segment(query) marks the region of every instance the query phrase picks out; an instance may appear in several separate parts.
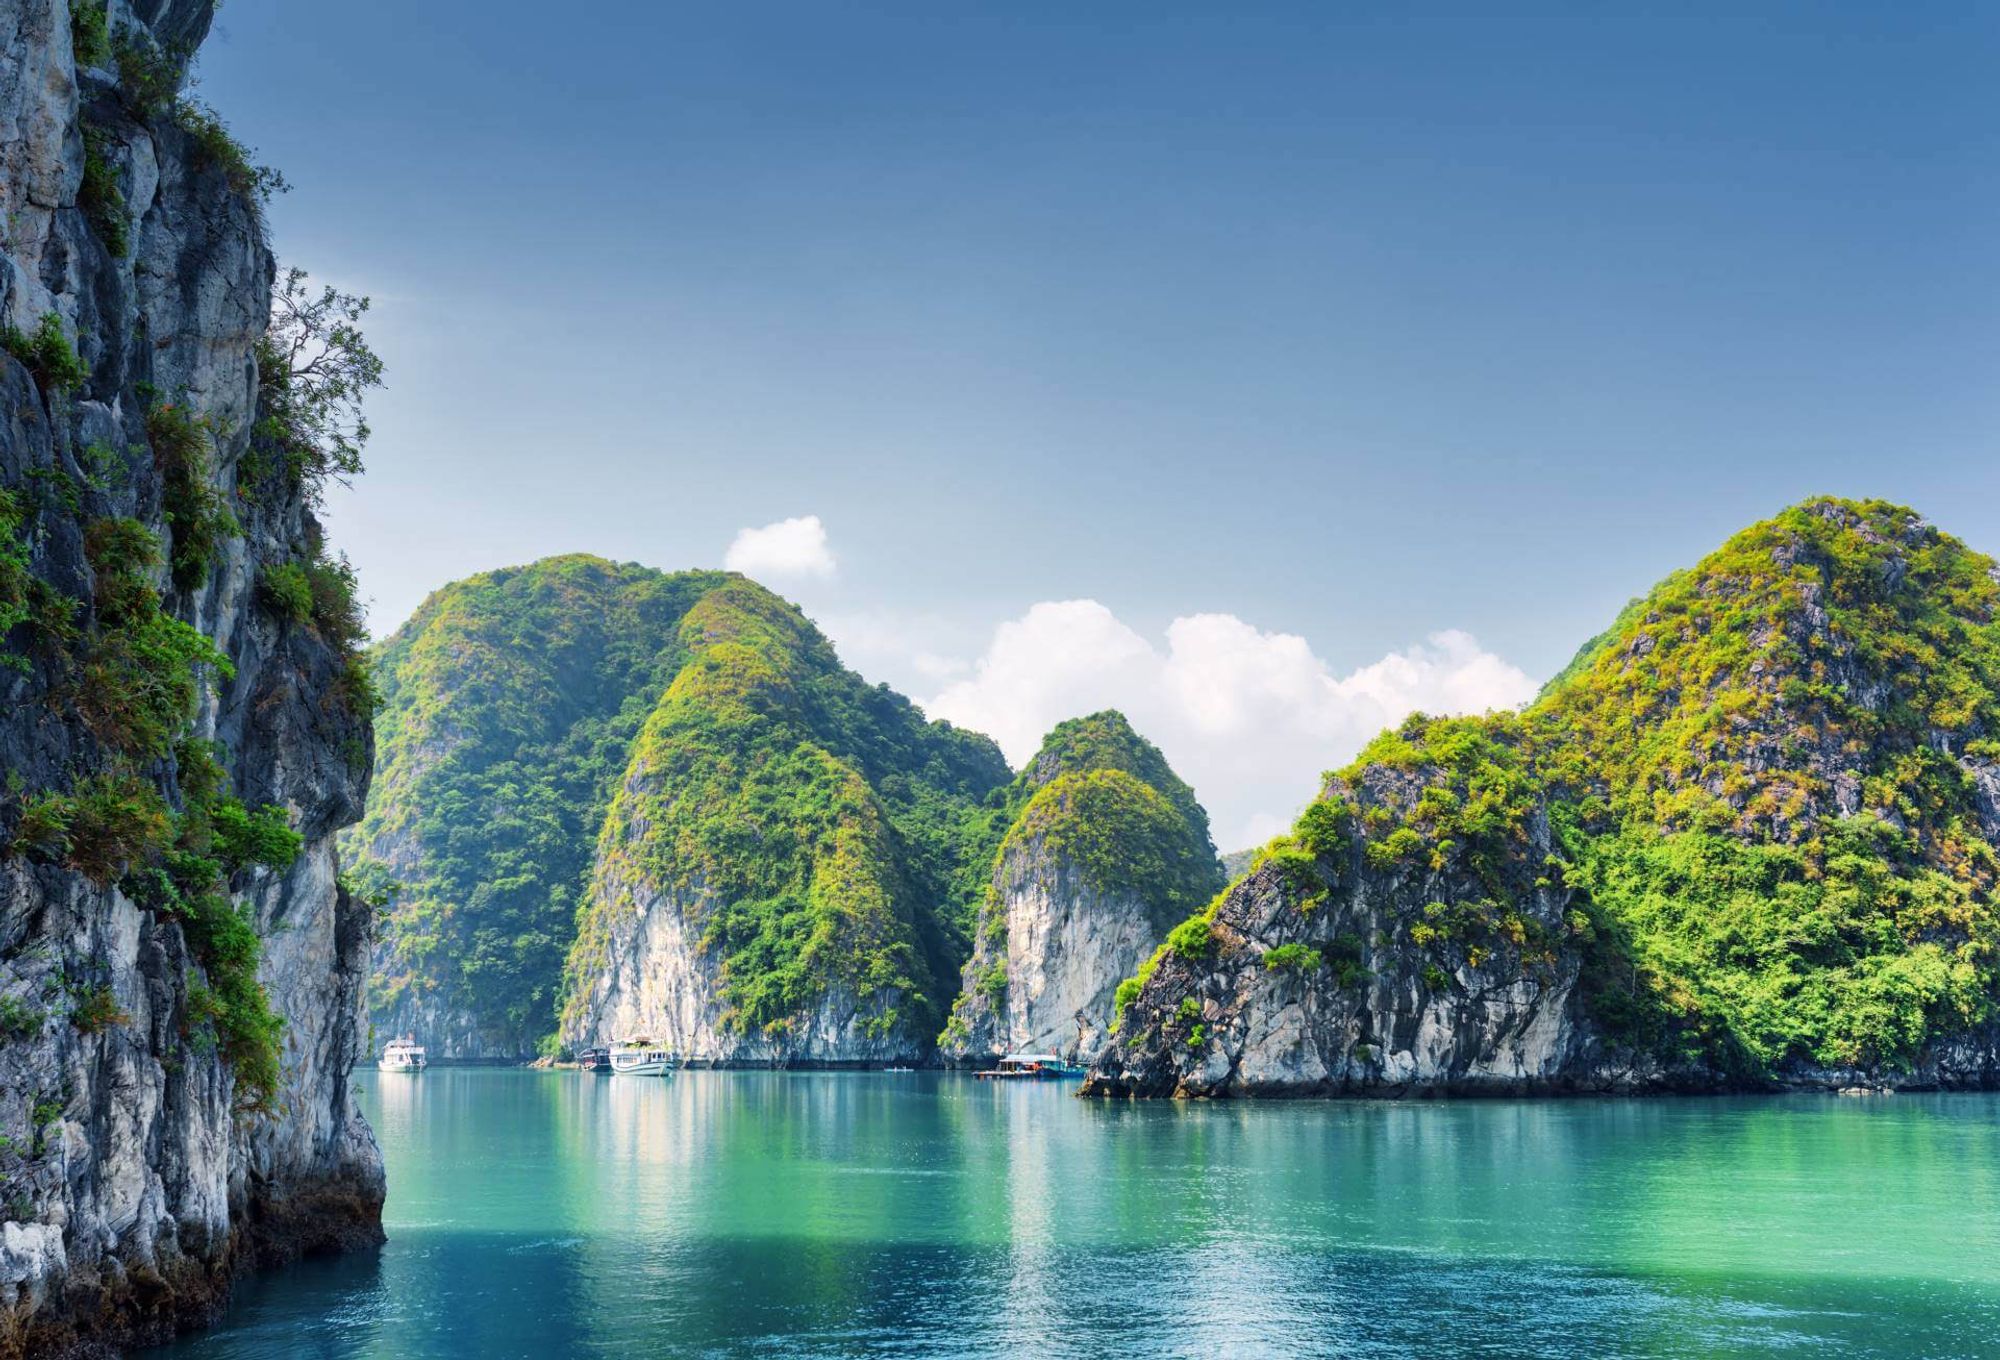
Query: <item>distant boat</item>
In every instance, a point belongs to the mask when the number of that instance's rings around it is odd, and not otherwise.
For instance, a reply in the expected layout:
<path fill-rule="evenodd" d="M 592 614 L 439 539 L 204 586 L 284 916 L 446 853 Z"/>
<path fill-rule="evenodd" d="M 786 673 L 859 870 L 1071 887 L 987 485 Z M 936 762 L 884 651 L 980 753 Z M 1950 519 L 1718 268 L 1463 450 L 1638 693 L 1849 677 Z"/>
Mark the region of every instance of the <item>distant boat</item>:
<path fill-rule="evenodd" d="M 409 1037 L 393 1040 L 387 1044 L 378 1062 L 379 1070 L 386 1072 L 421 1072 L 427 1065 L 426 1049 Z"/>
<path fill-rule="evenodd" d="M 611 1055 L 609 1047 L 591 1047 L 583 1050 L 579 1056 L 579 1066 L 581 1070 L 598 1075 L 610 1074 L 611 1069 Z"/>
<path fill-rule="evenodd" d="M 678 1064 L 678 1059 L 670 1048 L 654 1045 L 651 1040 L 642 1037 L 615 1040 L 609 1052 L 610 1071 L 615 1075 L 663 1076 L 671 1072 Z"/>
<path fill-rule="evenodd" d="M 1080 1078 L 1086 1075 L 1086 1069 L 1078 1064 L 1067 1062 L 1057 1054 L 1009 1054 L 1001 1058 L 996 1068 L 975 1072 L 976 1077 L 983 1080 L 1017 1079 L 1034 1080 L 1059 1080 Z"/>
<path fill-rule="evenodd" d="M 886 1073 L 911 1073 L 915 1071 L 915 1068 L 908 1066 L 888 1066 L 880 1070 Z"/>

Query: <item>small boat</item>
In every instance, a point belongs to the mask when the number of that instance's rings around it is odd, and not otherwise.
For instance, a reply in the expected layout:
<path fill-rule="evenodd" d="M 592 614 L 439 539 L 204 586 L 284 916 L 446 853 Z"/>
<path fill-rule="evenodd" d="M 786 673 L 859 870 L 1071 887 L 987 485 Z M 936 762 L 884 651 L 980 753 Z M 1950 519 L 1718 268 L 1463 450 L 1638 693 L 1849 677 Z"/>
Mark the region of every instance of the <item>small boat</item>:
<path fill-rule="evenodd" d="M 886 1073 L 913 1073 L 916 1069 L 910 1066 L 887 1066 L 880 1070 Z"/>
<path fill-rule="evenodd" d="M 427 1055 L 424 1047 L 414 1042 L 411 1036 L 391 1040 L 386 1046 L 378 1062 L 378 1068 L 385 1072 L 421 1072 L 427 1065 Z"/>
<path fill-rule="evenodd" d="M 608 1075 L 611 1070 L 610 1051 L 608 1047 L 599 1046 L 586 1048 L 579 1054 L 579 1066 L 582 1071 L 599 1075 Z"/>
<path fill-rule="evenodd" d="M 678 1059 L 670 1048 L 655 1045 L 648 1039 L 642 1038 L 616 1039 L 609 1052 L 610 1071 L 615 1075 L 662 1076 L 669 1074 L 678 1064 Z"/>
<path fill-rule="evenodd" d="M 1024 1053 L 1007 1055 L 1001 1058 L 996 1068 L 976 1072 L 975 1077 L 984 1080 L 1020 1079 L 1025 1080 L 1053 1080 L 1076 1079 L 1086 1075 L 1086 1068 L 1066 1061 L 1058 1055 Z"/>

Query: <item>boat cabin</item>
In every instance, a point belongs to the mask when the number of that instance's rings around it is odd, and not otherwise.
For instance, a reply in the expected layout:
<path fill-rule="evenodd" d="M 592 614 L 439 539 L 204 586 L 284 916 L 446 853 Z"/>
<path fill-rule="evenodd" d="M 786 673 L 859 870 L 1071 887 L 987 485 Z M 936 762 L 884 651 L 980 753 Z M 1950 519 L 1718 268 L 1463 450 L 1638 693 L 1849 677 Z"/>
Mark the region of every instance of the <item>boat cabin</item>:
<path fill-rule="evenodd" d="M 413 1037 L 406 1036 L 390 1041 L 385 1047 L 378 1064 L 379 1070 L 413 1072 L 423 1070 L 427 1065 L 427 1055 L 424 1047 L 414 1042 Z"/>
<path fill-rule="evenodd" d="M 976 1072 L 976 1076 L 982 1080 L 1005 1079 L 1033 1079 L 1054 1080 L 1080 1077 L 1085 1074 L 1082 1067 L 1065 1061 L 1060 1055 L 1043 1053 L 1017 1053 L 1000 1057 L 997 1068 Z"/>

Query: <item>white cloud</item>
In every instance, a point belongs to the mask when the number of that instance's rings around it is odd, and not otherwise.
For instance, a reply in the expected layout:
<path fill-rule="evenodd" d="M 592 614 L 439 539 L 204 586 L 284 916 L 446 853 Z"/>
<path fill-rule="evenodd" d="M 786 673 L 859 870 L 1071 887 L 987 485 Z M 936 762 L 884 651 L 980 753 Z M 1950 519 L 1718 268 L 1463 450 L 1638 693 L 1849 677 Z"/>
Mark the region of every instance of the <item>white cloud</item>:
<path fill-rule="evenodd" d="M 817 514 L 781 520 L 766 526 L 740 529 L 723 556 L 724 568 L 756 578 L 832 577 L 837 565 L 824 526 Z"/>
<path fill-rule="evenodd" d="M 885 678 L 905 690 L 918 681 L 928 687 L 960 678 L 973 668 L 963 655 L 981 645 L 981 632 L 938 614 L 905 612 L 881 607 L 817 614 L 814 621 L 833 642 L 844 664 L 870 678 Z"/>
<path fill-rule="evenodd" d="M 971 671 L 923 704 L 929 715 L 991 734 L 1018 767 L 1057 721 L 1105 707 L 1119 707 L 1194 787 L 1212 817 L 1219 846 L 1228 851 L 1260 842 L 1286 826 L 1298 808 L 1316 792 L 1320 773 L 1349 759 L 1368 738 L 1411 712 L 1460 713 L 1511 707 L 1531 699 L 1537 686 L 1528 676 L 1460 631 L 1445 631 L 1344 675 L 1336 675 L 1301 636 L 1261 630 L 1230 614 L 1198 614 L 1173 619 L 1160 647 L 1094 600 L 1037 603 L 1019 618 L 1001 624 Z"/>

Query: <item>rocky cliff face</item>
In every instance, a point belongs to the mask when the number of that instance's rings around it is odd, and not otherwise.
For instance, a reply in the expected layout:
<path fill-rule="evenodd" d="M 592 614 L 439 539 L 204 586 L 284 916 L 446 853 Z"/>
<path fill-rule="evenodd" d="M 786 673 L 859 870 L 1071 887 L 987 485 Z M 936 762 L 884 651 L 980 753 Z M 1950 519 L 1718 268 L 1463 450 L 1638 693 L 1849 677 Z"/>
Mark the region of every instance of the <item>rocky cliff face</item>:
<path fill-rule="evenodd" d="M 1153 952 L 1167 930 L 1149 904 L 1132 892 L 1100 892 L 1081 869 L 1038 837 L 1008 847 L 994 873 L 1003 931 L 982 935 L 964 974 L 960 1002 L 940 1044 L 947 1058 L 980 1065 L 1008 1052 L 1056 1053 L 1070 1060 L 1096 1053 L 1107 1035 L 1115 988 Z"/>
<path fill-rule="evenodd" d="M 1059 725 L 1008 792 L 1013 818 L 999 850 L 970 959 L 940 1047 L 950 1061 L 980 1063 L 1008 1052 L 1054 1052 L 1069 1058 L 1096 1053 L 1107 1035 L 1115 990 L 1152 952 L 1171 925 L 1219 886 L 1219 870 L 1204 814 L 1156 748 L 1138 736 L 1119 713 L 1105 712 Z"/>
<path fill-rule="evenodd" d="M 0 757 L 7 774 L 0 844 L 0 1355 L 56 1355 L 88 1339 L 119 1344 L 158 1338 L 211 1316 L 239 1268 L 300 1251 L 378 1240 L 382 1180 L 373 1138 L 350 1103 L 347 1076 L 358 1052 L 370 912 L 340 887 L 332 834 L 359 814 L 369 775 L 365 705 L 349 701 L 347 657 L 309 626 L 272 612 L 259 588 L 273 568 L 315 559 L 320 545 L 304 486 L 255 470 L 259 383 L 254 348 L 265 327 L 274 267 L 240 153 L 173 98 L 180 63 L 210 24 L 210 0 L 119 0 L 74 14 L 62 0 L 0 0 L 0 317 L 9 327 L 0 376 Z"/>
<path fill-rule="evenodd" d="M 915 1062 L 925 1049 L 902 1016 L 913 1000 L 905 988 L 881 988 L 862 998 L 855 983 L 842 979 L 820 988 L 776 1026 L 744 1027 L 729 1002 L 729 980 L 717 951 L 703 947 L 704 927 L 722 904 L 699 881 L 682 890 L 665 889 L 613 849 L 602 859 L 592 890 L 598 900 L 618 903 L 617 923 L 608 928 L 599 980 L 573 1024 L 574 1043 L 640 1039 L 667 1045 L 691 1060 L 731 1066 L 865 1066 Z"/>
<path fill-rule="evenodd" d="M 2000 1076 L 2000 983 L 1990 942 L 2000 938 L 1993 770 L 2000 744 L 2000 568 L 1899 506 L 1830 500 L 1811 501 L 1750 529 L 1633 605 L 1521 715 L 1410 722 L 1377 740 L 1211 910 L 1182 923 L 1128 985 L 1118 1033 L 1097 1059 L 1086 1088 L 1097 1094 L 1189 1095 L 1993 1085 Z"/>
<path fill-rule="evenodd" d="M 1439 857 L 1387 860 L 1352 830 L 1384 811 L 1401 826 L 1429 790 L 1463 797 L 1466 781 L 1449 767 L 1427 763 L 1409 771 L 1365 767 L 1353 785 L 1331 782 L 1293 845 L 1262 857 L 1211 911 L 1180 927 L 1151 963 L 1089 1079 L 1089 1092 L 1180 1096 L 1530 1092 L 1632 1084 L 1631 1075 L 1603 1063 L 1576 997 L 1582 957 L 1569 938 L 1569 892 L 1537 872 L 1554 850 L 1546 810 L 1537 800 L 1517 804 L 1502 847 L 1454 846 Z"/>

